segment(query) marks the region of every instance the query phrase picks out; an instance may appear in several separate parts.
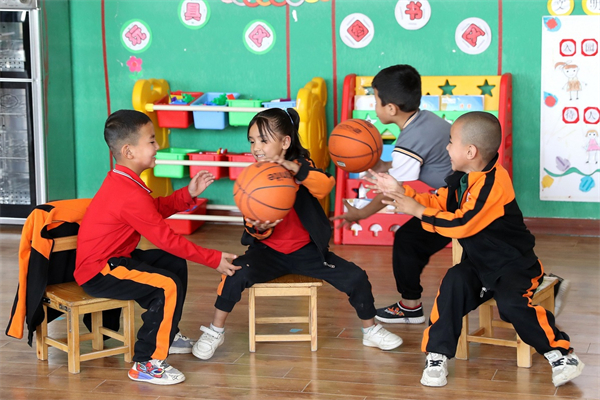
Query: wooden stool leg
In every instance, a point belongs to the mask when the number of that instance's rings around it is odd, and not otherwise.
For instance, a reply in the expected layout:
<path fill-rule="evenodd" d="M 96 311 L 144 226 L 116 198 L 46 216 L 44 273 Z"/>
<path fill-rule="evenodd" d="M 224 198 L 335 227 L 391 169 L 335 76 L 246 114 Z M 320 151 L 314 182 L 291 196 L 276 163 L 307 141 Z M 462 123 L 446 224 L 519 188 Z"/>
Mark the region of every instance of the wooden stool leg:
<path fill-rule="evenodd" d="M 492 306 L 485 304 L 479 305 L 479 326 L 484 329 L 482 336 L 489 337 L 493 337 L 493 325 L 492 327 L 493 313 L 494 311 Z"/>
<path fill-rule="evenodd" d="M 74 307 L 66 312 L 67 320 L 67 331 L 68 353 L 68 368 L 70 373 L 76 374 L 80 372 L 80 352 L 79 329 L 79 307 Z"/>
<path fill-rule="evenodd" d="M 92 340 L 92 348 L 95 350 L 102 350 L 104 346 L 103 336 L 100 332 L 100 329 L 103 325 L 103 318 L 102 311 L 101 311 L 91 313 L 93 339 Z"/>
<path fill-rule="evenodd" d="M 518 334 L 516 335 L 517 347 L 517 367 L 530 368 L 532 365 L 532 354 L 531 347 L 527 344 L 520 338 Z"/>
<path fill-rule="evenodd" d="M 462 323 L 461 334 L 458 341 L 456 353 L 455 358 L 463 360 L 467 360 L 469 357 L 469 351 L 467 337 L 469 330 L 469 325 L 468 314 L 463 317 Z"/>
<path fill-rule="evenodd" d="M 249 303 L 248 307 L 249 311 L 249 352 L 255 352 L 256 346 L 256 326 L 255 309 L 256 305 L 255 294 L 255 288 L 251 287 L 249 289 Z"/>
<path fill-rule="evenodd" d="M 36 346 L 37 358 L 40 360 L 48 360 L 48 346 L 46 343 L 46 337 L 48 333 L 47 317 L 48 309 L 44 304 L 43 308 L 44 314 L 44 319 L 40 325 L 36 329 Z"/>
<path fill-rule="evenodd" d="M 317 288 L 313 286 L 310 288 L 309 309 L 309 326 L 311 341 L 311 351 L 317 351 Z"/>
<path fill-rule="evenodd" d="M 129 301 L 127 306 L 122 309 L 123 321 L 123 333 L 125 342 L 124 344 L 128 346 L 128 351 L 124 355 L 124 361 L 130 363 L 132 362 L 134 352 L 135 338 L 134 320 L 135 322 L 134 305 L 135 304 L 133 301 Z"/>

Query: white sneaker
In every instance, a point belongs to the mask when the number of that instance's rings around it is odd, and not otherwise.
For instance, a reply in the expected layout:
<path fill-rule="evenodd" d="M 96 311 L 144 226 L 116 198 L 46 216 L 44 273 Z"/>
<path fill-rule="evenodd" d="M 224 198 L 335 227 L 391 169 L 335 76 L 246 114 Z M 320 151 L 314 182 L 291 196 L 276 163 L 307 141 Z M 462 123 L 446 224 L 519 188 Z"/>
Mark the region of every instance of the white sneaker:
<path fill-rule="evenodd" d="M 178 332 L 175 336 L 173 341 L 169 349 L 168 354 L 188 354 L 192 352 L 192 348 L 194 344 L 192 340 Z"/>
<path fill-rule="evenodd" d="M 376 324 L 368 333 L 363 334 L 363 345 L 370 347 L 377 347 L 383 350 L 391 350 L 396 348 L 402 344 L 402 339 L 398 336 L 388 331 L 380 325 Z"/>
<path fill-rule="evenodd" d="M 446 386 L 447 382 L 448 371 L 447 366 L 447 357 L 444 355 L 436 353 L 428 353 L 426 360 L 425 367 L 420 383 L 425 386 L 436 387 Z"/>
<path fill-rule="evenodd" d="M 564 355 L 558 350 L 553 350 L 544 354 L 544 357 L 548 360 L 552 367 L 552 378 L 553 384 L 557 387 L 562 385 L 570 381 L 580 375 L 585 366 L 574 353 Z"/>
<path fill-rule="evenodd" d="M 165 360 L 160 360 L 152 359 L 145 362 L 135 362 L 128 373 L 129 378 L 135 381 L 145 382 L 160 385 L 172 385 L 185 381 L 185 377 L 183 373 L 169 365 Z"/>
<path fill-rule="evenodd" d="M 224 333 L 219 333 L 209 328 L 203 326 L 199 329 L 204 332 L 205 332 L 194 345 L 192 351 L 193 355 L 200 359 L 207 360 L 211 358 L 214 354 L 216 350 L 224 341 Z"/>

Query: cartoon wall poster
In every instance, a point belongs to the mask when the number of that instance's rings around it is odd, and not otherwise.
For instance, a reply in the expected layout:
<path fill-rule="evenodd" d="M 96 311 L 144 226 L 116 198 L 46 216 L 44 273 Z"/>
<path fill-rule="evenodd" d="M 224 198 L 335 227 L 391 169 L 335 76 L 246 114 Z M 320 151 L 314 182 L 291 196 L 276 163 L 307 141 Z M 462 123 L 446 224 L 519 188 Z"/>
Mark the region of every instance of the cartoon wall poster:
<path fill-rule="evenodd" d="M 540 200 L 563 201 L 600 202 L 600 73 L 600 59 L 597 29 L 600 24 L 600 16 L 551 16 L 542 18 L 541 106 L 540 137 Z"/>

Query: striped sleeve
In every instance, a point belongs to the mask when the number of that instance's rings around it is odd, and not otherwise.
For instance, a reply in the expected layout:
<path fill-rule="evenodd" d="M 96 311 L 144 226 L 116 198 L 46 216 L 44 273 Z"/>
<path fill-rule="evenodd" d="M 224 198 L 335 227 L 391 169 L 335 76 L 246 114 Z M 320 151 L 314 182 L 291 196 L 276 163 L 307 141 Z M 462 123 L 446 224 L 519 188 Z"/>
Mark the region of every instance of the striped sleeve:
<path fill-rule="evenodd" d="M 440 235 L 459 239 L 471 236 L 479 232 L 488 226 L 495 220 L 504 215 L 504 206 L 505 202 L 502 194 L 503 190 L 496 188 L 495 172 L 491 172 L 474 184 L 465 195 L 467 197 L 456 212 L 449 212 L 440 207 L 435 207 L 433 203 L 428 204 L 420 203 L 427 207 L 423 213 L 422 220 L 422 226 L 426 231 L 439 233 Z"/>

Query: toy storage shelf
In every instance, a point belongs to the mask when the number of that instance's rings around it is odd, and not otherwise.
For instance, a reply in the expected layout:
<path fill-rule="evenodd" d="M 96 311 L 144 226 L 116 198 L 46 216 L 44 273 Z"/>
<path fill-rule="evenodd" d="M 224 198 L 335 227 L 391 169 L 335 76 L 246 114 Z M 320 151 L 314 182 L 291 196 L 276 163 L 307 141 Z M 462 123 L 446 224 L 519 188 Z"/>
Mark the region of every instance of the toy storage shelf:
<path fill-rule="evenodd" d="M 512 77 L 510 73 L 497 76 L 422 76 L 422 95 L 484 95 L 484 110 L 494 113 L 499 119 L 502 129 L 502 143 L 498 153 L 500 161 L 512 178 Z M 396 228 L 409 220 L 411 216 L 400 214 L 377 213 L 360 222 L 359 226 L 352 231 L 350 229 L 334 229 L 334 244 L 392 245 Z M 341 121 L 353 118 L 353 112 L 355 108 L 355 95 L 365 95 L 372 82 L 373 76 L 358 76 L 354 74 L 349 74 L 344 79 L 342 99 Z M 334 210 L 334 216 L 341 216 L 344 212 L 343 199 L 354 195 L 353 191 L 359 187 L 361 181 L 357 179 L 350 179 L 348 173 L 336 166 L 336 188 Z M 427 191 L 431 188 L 419 181 L 406 182 L 419 192 Z M 374 109 L 371 118 L 376 118 Z M 336 221 L 336 228 L 340 222 Z"/>
<path fill-rule="evenodd" d="M 297 92 L 296 108 L 302 122 L 299 129 L 300 139 L 313 155 L 313 159 L 319 168 L 326 169 L 329 163 L 329 157 L 326 144 L 327 138 L 325 115 L 325 107 L 327 99 L 325 81 L 321 78 L 315 77 Z M 158 125 L 157 110 L 164 113 L 177 112 L 215 112 L 258 113 L 270 107 L 240 107 L 222 106 L 154 104 L 160 99 L 164 98 L 170 91 L 168 83 L 162 79 L 143 79 L 137 81 L 133 89 L 132 100 L 134 109 L 143 112 L 150 117 L 154 125 L 157 142 L 161 149 L 169 148 L 168 136 L 170 128 L 163 128 Z M 221 167 L 244 168 L 252 162 L 230 161 L 186 160 L 170 160 L 156 159 L 156 165 Z M 141 178 L 152 191 L 154 196 L 165 196 L 173 192 L 170 178 L 155 177 L 153 170 L 147 170 L 142 173 Z M 184 213 L 172 215 L 169 219 L 243 223 L 242 217 L 233 215 L 204 215 Z M 232 212 L 240 212 L 235 205 L 208 204 L 205 209 Z M 323 202 L 323 207 L 329 207 L 328 202 Z"/>

